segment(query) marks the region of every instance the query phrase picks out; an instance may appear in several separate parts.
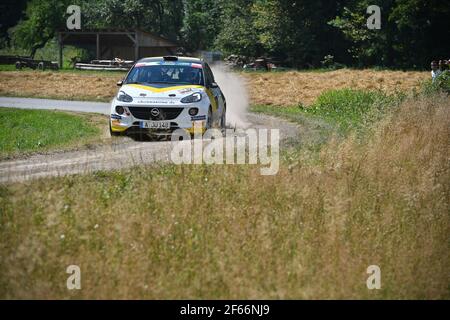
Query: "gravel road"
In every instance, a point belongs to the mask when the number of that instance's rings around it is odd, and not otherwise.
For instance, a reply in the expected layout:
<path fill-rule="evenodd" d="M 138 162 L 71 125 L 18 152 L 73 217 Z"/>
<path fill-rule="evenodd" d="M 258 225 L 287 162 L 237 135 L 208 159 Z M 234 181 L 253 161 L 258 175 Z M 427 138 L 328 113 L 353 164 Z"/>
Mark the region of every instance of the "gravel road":
<path fill-rule="evenodd" d="M 24 159 L 11 160 L 0 162 L 0 183 L 16 182 L 36 178 L 50 176 L 60 176 L 70 174 L 87 173 L 99 170 L 111 170 L 158 162 L 169 162 L 172 145 L 170 141 L 136 141 L 127 137 L 112 138 L 110 143 L 96 146 L 91 149 L 33 155 Z M 103 103 L 57 100 L 1 97 L 0 98 L 0 106 L 9 107 L 35 109 L 53 109 L 69 111 L 90 112 L 108 114 L 109 104 Z M 300 133 L 300 128 L 295 124 L 270 116 L 249 113 L 246 118 L 251 128 L 280 128 L 280 137 L 282 141 L 288 138 L 295 138 Z"/>
<path fill-rule="evenodd" d="M 58 100 L 46 99 L 26 98 L 4 97 L 0 97 L 0 106 L 4 107 L 8 107 L 26 109 L 36 109 L 59 110 L 69 111 L 84 112 L 92 112 L 97 113 L 104 114 L 108 115 L 110 110 L 110 104 L 108 103 L 91 102 L 81 101 Z"/>

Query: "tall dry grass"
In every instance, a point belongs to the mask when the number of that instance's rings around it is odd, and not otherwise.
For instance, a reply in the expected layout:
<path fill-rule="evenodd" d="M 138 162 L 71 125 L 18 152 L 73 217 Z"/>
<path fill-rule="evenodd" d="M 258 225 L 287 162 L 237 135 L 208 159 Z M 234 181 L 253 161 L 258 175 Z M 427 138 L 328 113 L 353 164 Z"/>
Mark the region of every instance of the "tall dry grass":
<path fill-rule="evenodd" d="M 432 299 L 449 298 L 450 247 L 449 171 L 450 98 L 441 95 L 407 101 L 375 127 L 373 135 L 363 142 L 350 136 L 343 142 L 330 142 L 313 162 L 301 158 L 289 165 L 283 164 L 278 175 L 271 177 L 260 176 L 258 168 L 241 166 L 171 166 L 138 168 L 121 172 L 47 179 L 0 187 L 0 298 L 323 298 L 347 298 Z M 79 265 L 82 273 L 82 290 L 66 290 L 66 267 L 72 264 Z M 381 266 L 382 290 L 368 290 L 366 268 L 373 264 Z"/>
<path fill-rule="evenodd" d="M 124 77 L 124 73 L 118 73 L 114 72 L 110 74 L 104 73 L 95 74 L 91 73 L 75 72 L 71 73 L 67 72 L 35 71 L 4 71 L 0 73 L 0 96 L 9 96 L 30 97 L 60 99 L 77 100 L 100 101 L 110 102 L 117 92 L 116 82 Z"/>

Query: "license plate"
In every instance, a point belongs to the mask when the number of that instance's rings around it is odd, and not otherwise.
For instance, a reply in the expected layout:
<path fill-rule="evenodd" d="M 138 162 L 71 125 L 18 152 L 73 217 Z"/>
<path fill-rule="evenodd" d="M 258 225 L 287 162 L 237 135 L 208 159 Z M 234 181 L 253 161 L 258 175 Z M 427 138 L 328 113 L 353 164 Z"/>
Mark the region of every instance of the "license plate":
<path fill-rule="evenodd" d="M 140 124 L 140 128 L 151 129 L 169 129 L 170 127 L 170 122 L 156 121 L 141 121 Z"/>

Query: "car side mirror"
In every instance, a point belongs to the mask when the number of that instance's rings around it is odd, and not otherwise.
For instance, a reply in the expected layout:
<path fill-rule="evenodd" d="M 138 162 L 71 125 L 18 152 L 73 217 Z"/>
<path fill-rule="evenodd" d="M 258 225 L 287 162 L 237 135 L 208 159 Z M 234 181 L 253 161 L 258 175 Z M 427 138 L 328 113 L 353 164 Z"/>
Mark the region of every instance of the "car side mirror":
<path fill-rule="evenodd" d="M 219 87 L 217 83 L 216 82 L 212 82 L 210 85 L 211 88 L 218 88 Z"/>
<path fill-rule="evenodd" d="M 120 86 L 118 87 L 122 86 L 124 81 L 122 80 L 121 80 L 117 82 L 117 86 Z"/>

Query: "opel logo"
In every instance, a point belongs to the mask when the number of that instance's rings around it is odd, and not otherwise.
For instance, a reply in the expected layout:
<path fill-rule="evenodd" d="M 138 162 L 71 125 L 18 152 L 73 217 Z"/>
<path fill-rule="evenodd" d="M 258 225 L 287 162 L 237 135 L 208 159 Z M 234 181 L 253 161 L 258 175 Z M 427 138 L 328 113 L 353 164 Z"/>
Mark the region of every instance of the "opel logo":
<path fill-rule="evenodd" d="M 155 117 L 159 116 L 160 112 L 161 111 L 157 108 L 152 108 L 150 112 L 153 117 Z"/>

